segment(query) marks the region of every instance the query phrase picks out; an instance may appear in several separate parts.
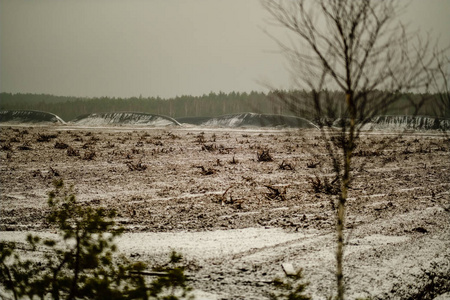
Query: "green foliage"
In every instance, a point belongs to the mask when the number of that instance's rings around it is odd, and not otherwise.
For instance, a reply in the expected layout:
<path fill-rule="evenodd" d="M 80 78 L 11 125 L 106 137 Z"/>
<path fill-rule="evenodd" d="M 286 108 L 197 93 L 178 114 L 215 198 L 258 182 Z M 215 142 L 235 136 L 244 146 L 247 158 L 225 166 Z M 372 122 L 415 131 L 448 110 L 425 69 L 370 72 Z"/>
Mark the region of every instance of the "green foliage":
<path fill-rule="evenodd" d="M 48 202 L 50 210 L 47 220 L 59 232 L 59 238 L 53 239 L 42 239 L 38 236 L 28 234 L 26 248 L 32 251 L 39 251 L 43 257 L 39 260 L 25 259 L 21 258 L 14 243 L 0 242 L 0 285 L 16 299 L 24 298 L 81 299 L 178 299 L 175 295 L 175 291 L 181 291 L 176 295 L 186 296 L 190 289 L 187 285 L 183 267 L 172 268 L 162 267 L 160 271 L 163 275 L 148 285 L 143 275 L 147 266 L 141 262 L 132 263 L 122 257 L 120 264 L 115 262 L 117 248 L 113 240 L 124 231 L 115 227 L 114 218 L 116 213 L 102 208 L 95 209 L 78 203 L 71 189 L 65 189 L 62 180 L 53 182 L 55 189 L 50 193 Z M 171 263 L 175 264 L 181 260 L 180 254 L 172 253 Z"/>
<path fill-rule="evenodd" d="M 190 296 L 189 293 L 191 289 L 187 284 L 187 278 L 184 272 L 184 267 L 179 265 L 182 259 L 182 256 L 174 251 L 173 251 L 171 255 L 169 263 L 162 267 L 155 269 L 163 274 L 151 283 L 150 294 L 154 299 L 163 300 L 175 300 L 179 297 L 190 299 L 193 299 L 193 296 Z"/>
<path fill-rule="evenodd" d="M 269 295 L 270 299 L 275 300 L 279 299 L 294 300 L 309 300 L 313 298 L 304 294 L 306 289 L 309 284 L 302 281 L 303 277 L 302 273 L 302 269 L 299 269 L 296 274 L 287 276 L 284 278 L 274 278 L 273 284 L 277 289 L 278 291 Z"/>

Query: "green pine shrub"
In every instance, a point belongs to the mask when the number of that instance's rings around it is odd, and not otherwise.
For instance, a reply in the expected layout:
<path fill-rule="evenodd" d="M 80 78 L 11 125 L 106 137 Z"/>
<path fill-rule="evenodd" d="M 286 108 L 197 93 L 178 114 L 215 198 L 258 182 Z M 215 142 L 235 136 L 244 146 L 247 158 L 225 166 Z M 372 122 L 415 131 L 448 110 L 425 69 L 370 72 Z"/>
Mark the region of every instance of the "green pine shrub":
<path fill-rule="evenodd" d="M 28 235 L 25 248 L 43 255 L 38 259 L 25 259 L 20 255 L 15 243 L 0 242 L 0 288 L 8 292 L 15 299 L 68 299 L 178 299 L 176 295 L 186 297 L 190 289 L 187 285 L 183 267 L 172 268 L 166 267 L 159 268 L 161 275 L 151 282 L 144 277 L 147 266 L 144 262 L 131 262 L 123 257 L 118 261 L 117 248 L 113 240 L 123 232 L 123 228 L 117 228 L 113 219 L 116 215 L 114 211 L 99 208 L 95 209 L 78 203 L 71 189 L 64 189 L 63 180 L 53 182 L 55 189 L 49 195 L 48 203 L 50 210 L 47 220 L 58 231 L 58 238 L 52 239 L 48 238 L 43 239 L 35 235 Z M 175 263 L 182 259 L 180 255 L 173 253 L 170 261 Z"/>

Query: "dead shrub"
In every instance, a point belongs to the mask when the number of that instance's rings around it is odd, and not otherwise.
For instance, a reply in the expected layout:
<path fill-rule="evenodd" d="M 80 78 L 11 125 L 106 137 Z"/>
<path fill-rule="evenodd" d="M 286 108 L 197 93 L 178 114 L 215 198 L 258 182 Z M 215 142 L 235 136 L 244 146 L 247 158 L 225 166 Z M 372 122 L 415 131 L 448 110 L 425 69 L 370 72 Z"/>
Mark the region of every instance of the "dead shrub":
<path fill-rule="evenodd" d="M 38 134 L 37 142 L 48 142 L 52 140 L 53 139 L 57 138 L 57 135 L 55 134 Z"/>
<path fill-rule="evenodd" d="M 101 140 L 100 139 L 100 138 L 95 136 L 91 136 L 89 140 L 90 141 L 94 143 Z"/>
<path fill-rule="evenodd" d="M 79 151 L 74 149 L 70 146 L 67 149 L 67 155 L 70 156 L 80 156 L 80 155 Z"/>
<path fill-rule="evenodd" d="M 32 176 L 35 177 L 43 177 L 41 178 L 45 177 L 43 176 L 41 171 L 39 169 L 37 170 L 32 171 Z"/>
<path fill-rule="evenodd" d="M 84 153 L 83 160 L 93 160 L 96 156 L 96 152 L 94 151 L 87 151 Z"/>
<path fill-rule="evenodd" d="M 48 169 L 50 169 L 49 171 L 49 175 L 52 175 L 53 177 L 57 177 L 61 176 L 59 171 L 51 167 Z"/>
<path fill-rule="evenodd" d="M 396 162 L 398 161 L 396 157 L 392 155 L 388 156 L 383 159 L 383 162 L 384 164 L 392 162 Z"/>
<path fill-rule="evenodd" d="M 367 157 L 380 156 L 382 153 L 380 151 L 376 150 L 359 150 L 354 152 L 353 155 L 357 157 Z"/>
<path fill-rule="evenodd" d="M 315 178 L 309 178 L 309 181 L 312 188 L 315 193 L 322 193 L 330 195 L 335 195 L 339 194 L 340 190 L 340 188 L 338 184 L 338 178 L 336 177 L 333 181 L 329 182 L 328 178 L 324 177 L 322 181 L 318 176 L 315 176 Z"/>
<path fill-rule="evenodd" d="M 204 132 L 202 132 L 196 136 L 196 141 L 198 144 L 202 144 L 205 143 L 206 140 L 204 136 Z"/>
<path fill-rule="evenodd" d="M 170 153 L 171 153 L 175 151 L 175 149 L 171 147 L 167 148 L 163 148 L 159 151 L 162 153 L 167 153 L 165 154 Z"/>
<path fill-rule="evenodd" d="M 201 174 L 204 175 L 212 175 L 216 173 L 217 171 L 214 169 L 210 168 L 206 168 L 203 166 L 194 166 L 197 168 L 201 169 Z"/>
<path fill-rule="evenodd" d="M 320 162 L 315 162 L 311 161 L 307 163 L 307 168 L 316 168 L 319 164 L 320 166 Z"/>
<path fill-rule="evenodd" d="M 18 149 L 21 150 L 32 150 L 31 145 L 29 141 L 27 141 L 22 144 L 23 145 L 18 146 Z"/>
<path fill-rule="evenodd" d="M 407 147 L 402 151 L 402 154 L 406 155 L 411 154 L 414 152 L 409 149 L 409 145 L 405 146 Z"/>
<path fill-rule="evenodd" d="M 205 151 L 207 151 L 212 152 L 216 150 L 217 148 L 215 144 L 203 144 L 202 146 L 202 150 Z"/>
<path fill-rule="evenodd" d="M 70 146 L 68 144 L 61 142 L 57 141 L 54 146 L 54 148 L 59 149 L 66 149 Z"/>
<path fill-rule="evenodd" d="M 143 171 L 147 169 L 147 165 L 142 164 L 142 162 L 135 163 L 131 162 L 127 162 L 126 164 L 128 167 L 130 171 Z"/>
<path fill-rule="evenodd" d="M 228 154 L 234 149 L 230 147 L 225 147 L 225 146 L 221 144 L 222 145 L 217 146 L 219 147 L 217 148 L 220 154 Z"/>
<path fill-rule="evenodd" d="M 288 170 L 295 171 L 295 168 L 293 164 L 285 161 L 283 160 L 279 166 L 279 169 L 282 170 Z"/>
<path fill-rule="evenodd" d="M 260 162 L 268 162 L 273 161 L 273 159 L 268 149 L 264 149 L 257 152 L 257 160 Z"/>
<path fill-rule="evenodd" d="M 86 143 L 82 145 L 82 149 L 88 149 L 95 144 L 94 143 L 93 141 L 90 141 L 86 142 Z"/>
<path fill-rule="evenodd" d="M 276 187 L 269 185 L 265 185 L 265 187 L 270 191 L 265 194 L 265 197 L 270 200 L 276 200 L 285 201 L 286 199 L 286 193 L 287 187 L 286 187 L 282 190 Z"/>
<path fill-rule="evenodd" d="M 234 199 L 230 190 L 235 186 L 229 186 L 221 196 L 219 196 L 220 202 L 223 205 L 227 204 L 228 205 L 236 205 L 234 206 L 238 209 L 242 209 L 243 208 L 242 205 L 244 202 L 244 200 L 242 199 Z M 227 195 L 228 192 L 228 197 Z"/>
<path fill-rule="evenodd" d="M 11 151 L 12 149 L 12 145 L 9 143 L 5 143 L 7 144 L 2 145 L 1 150 L 6 151 Z"/>
<path fill-rule="evenodd" d="M 176 135 L 171 132 L 169 132 L 168 135 L 169 138 L 174 139 L 180 139 L 180 137 Z"/>
<path fill-rule="evenodd" d="M 110 149 L 115 148 L 115 144 L 110 141 L 106 141 L 108 142 L 102 147 Z"/>
<path fill-rule="evenodd" d="M 235 159 L 235 156 L 233 156 L 232 160 L 229 161 L 229 164 L 237 164 L 238 162 L 239 161 Z"/>
<path fill-rule="evenodd" d="M 431 153 L 431 147 L 429 146 L 425 146 L 421 144 L 420 143 L 419 148 L 417 151 L 419 153 Z"/>

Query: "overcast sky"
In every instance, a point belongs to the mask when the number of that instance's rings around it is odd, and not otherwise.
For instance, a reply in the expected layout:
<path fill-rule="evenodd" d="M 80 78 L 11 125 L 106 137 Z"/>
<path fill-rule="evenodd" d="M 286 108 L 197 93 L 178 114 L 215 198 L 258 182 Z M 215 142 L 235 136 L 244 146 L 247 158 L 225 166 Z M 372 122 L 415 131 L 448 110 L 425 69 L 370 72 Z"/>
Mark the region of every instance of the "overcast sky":
<path fill-rule="evenodd" d="M 258 0 L 50 0 L 0 0 L 0 91 L 16 93 L 44 93 L 58 95 L 90 97 L 108 96 L 112 97 L 159 96 L 164 98 L 185 95 L 200 95 L 211 92 L 251 91 L 256 90 L 267 91 L 261 82 L 266 82 L 276 87 L 289 88 L 289 79 L 285 61 L 279 52 L 276 45 L 262 30 L 274 30 L 267 22 L 268 16 Z M 410 28 L 421 28 L 422 32 L 432 31 L 441 37 L 442 45 L 450 45 L 450 0 L 414 0 L 404 18 L 410 24 Z"/>

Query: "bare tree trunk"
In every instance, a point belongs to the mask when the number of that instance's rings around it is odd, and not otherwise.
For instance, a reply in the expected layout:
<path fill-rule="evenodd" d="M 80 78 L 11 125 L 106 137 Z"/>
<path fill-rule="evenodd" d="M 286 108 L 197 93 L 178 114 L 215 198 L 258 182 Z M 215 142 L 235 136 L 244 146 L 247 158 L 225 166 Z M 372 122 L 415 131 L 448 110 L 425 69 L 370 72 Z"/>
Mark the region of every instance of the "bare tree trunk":
<path fill-rule="evenodd" d="M 67 299 L 72 300 L 76 299 L 76 296 L 78 292 L 78 283 L 80 268 L 81 251 L 81 247 L 80 242 L 81 244 L 81 239 L 78 227 L 76 230 L 76 246 L 75 259 L 74 272 L 74 276 L 70 293 Z M 78 223 L 77 226 L 79 226 Z"/>
<path fill-rule="evenodd" d="M 337 226 L 336 230 L 337 234 L 337 239 L 336 262 L 336 270 L 337 290 L 338 294 L 336 299 L 343 300 L 344 298 L 344 278 L 343 267 L 344 245 L 344 239 L 345 205 L 345 199 L 347 191 L 343 189 L 339 200 L 337 212 Z"/>
<path fill-rule="evenodd" d="M 442 64 L 435 67 L 438 55 L 431 56 L 430 40 L 423 40 L 414 33 L 409 33 L 397 18 L 405 7 L 402 1 L 394 0 L 377 1 L 367 0 L 363 1 L 345 0 L 336 1 L 322 0 L 262 0 L 264 6 L 277 23 L 289 31 L 290 36 L 285 40 L 272 36 L 284 52 L 290 63 L 290 67 L 298 90 L 310 89 L 311 93 L 304 93 L 304 97 L 289 93 L 274 93 L 278 97 L 300 116 L 313 116 L 319 127 L 327 147 L 329 159 L 340 186 L 336 218 L 336 233 L 337 237 L 336 256 L 337 299 L 344 300 L 345 289 L 343 268 L 346 207 L 349 187 L 353 179 L 352 169 L 353 165 L 352 155 L 362 130 L 375 116 L 382 115 L 390 108 L 408 113 L 410 108 L 418 110 L 424 101 L 409 101 L 405 108 L 396 106 L 402 103 L 402 93 L 421 89 L 428 86 L 432 80 L 436 86 L 441 84 L 435 75 L 448 65 L 448 58 L 441 57 Z M 330 89 L 336 89 L 346 95 L 345 100 L 336 105 Z M 343 128 L 340 132 L 334 125 L 338 120 Z"/>

